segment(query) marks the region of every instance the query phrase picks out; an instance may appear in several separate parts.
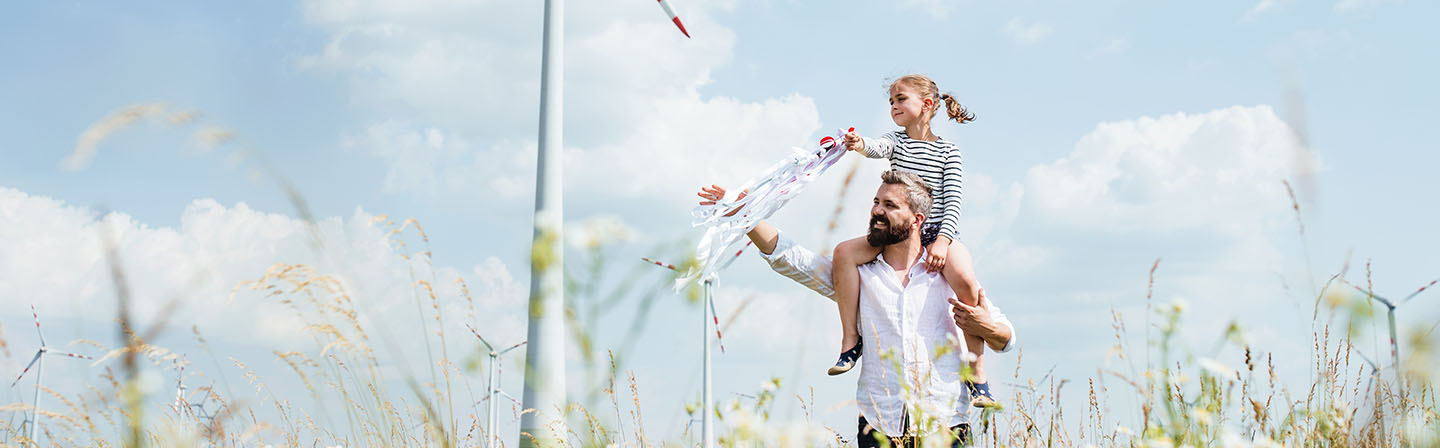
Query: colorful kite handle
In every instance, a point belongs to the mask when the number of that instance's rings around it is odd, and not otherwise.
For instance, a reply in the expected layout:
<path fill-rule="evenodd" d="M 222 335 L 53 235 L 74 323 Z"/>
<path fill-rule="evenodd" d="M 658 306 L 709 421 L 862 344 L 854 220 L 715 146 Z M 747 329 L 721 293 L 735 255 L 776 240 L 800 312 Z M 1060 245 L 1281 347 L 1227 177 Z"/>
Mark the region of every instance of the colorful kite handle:
<path fill-rule="evenodd" d="M 836 145 L 836 141 L 835 137 L 831 136 L 825 136 L 820 141 L 820 145 L 823 149 L 827 150 L 832 149 Z M 851 126 L 845 133 L 854 132 L 855 128 Z M 844 133 L 841 134 L 843 136 Z"/>

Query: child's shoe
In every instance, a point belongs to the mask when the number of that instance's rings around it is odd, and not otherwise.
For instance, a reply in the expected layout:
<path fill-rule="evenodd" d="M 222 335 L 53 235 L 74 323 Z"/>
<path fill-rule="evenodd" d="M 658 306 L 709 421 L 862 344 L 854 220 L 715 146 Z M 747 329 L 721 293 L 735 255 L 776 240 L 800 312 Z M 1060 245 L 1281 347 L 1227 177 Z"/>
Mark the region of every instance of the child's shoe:
<path fill-rule="evenodd" d="M 863 339 L 856 343 L 853 347 L 840 354 L 839 358 L 835 365 L 829 368 L 827 373 L 832 376 L 839 375 L 847 372 L 853 368 L 856 364 L 858 359 L 862 354 Z"/>
<path fill-rule="evenodd" d="M 990 390 L 988 383 L 976 383 L 966 382 L 971 396 L 971 403 L 973 407 L 980 408 L 990 407 L 996 403 Z"/>

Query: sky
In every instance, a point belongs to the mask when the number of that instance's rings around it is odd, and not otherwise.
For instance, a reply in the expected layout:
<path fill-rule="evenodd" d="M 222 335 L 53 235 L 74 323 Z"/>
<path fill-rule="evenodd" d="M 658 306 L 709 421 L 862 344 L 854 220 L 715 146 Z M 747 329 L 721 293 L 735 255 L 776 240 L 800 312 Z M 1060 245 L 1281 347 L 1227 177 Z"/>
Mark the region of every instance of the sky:
<path fill-rule="evenodd" d="M 1132 347 L 1143 347 L 1148 274 L 1158 258 L 1151 304 L 1187 303 L 1184 336 L 1200 354 L 1238 365 L 1237 351 L 1208 349 L 1232 319 L 1242 325 L 1253 348 L 1290 362 L 1294 384 L 1306 382 L 1313 302 L 1326 278 L 1338 273 L 1385 296 L 1403 296 L 1440 276 L 1440 234 L 1434 233 L 1437 153 L 1433 106 L 1440 99 L 1433 3 L 1397 0 L 1162 2 L 942 2 L 671 1 L 693 37 L 686 39 L 651 2 L 570 2 L 565 9 L 564 192 L 568 267 L 582 275 L 593 246 L 604 253 L 599 293 L 572 292 L 584 305 L 625 284 L 661 290 L 651 298 L 633 291 L 589 316 L 597 347 L 623 349 L 621 368 L 635 372 L 648 429 L 656 438 L 679 439 L 699 387 L 700 308 L 663 288 L 664 274 L 638 261 L 641 256 L 677 259 L 697 239 L 688 214 L 701 184 L 739 185 L 797 148 L 852 125 L 864 136 L 892 131 L 885 99 L 888 80 L 911 72 L 929 75 L 979 117 L 971 124 L 935 121 L 936 133 L 961 147 L 966 170 L 961 230 L 988 296 L 1011 316 L 1024 353 L 987 356 L 997 382 L 1053 376 L 1079 381 L 1131 361 L 1106 356 L 1115 339 L 1111 311 L 1124 318 Z M 51 342 L 84 339 L 115 346 L 115 296 L 101 249 L 101 231 L 113 233 L 143 323 L 179 303 L 158 343 L 190 357 L 190 383 L 241 377 L 224 358 L 243 360 L 285 392 L 299 389 L 272 351 L 313 349 L 292 311 L 257 294 L 230 293 L 275 263 L 308 264 L 345 279 L 372 325 L 417 335 L 416 275 L 433 278 L 446 315 L 447 349 L 475 353 L 463 321 L 503 345 L 524 339 L 538 122 L 541 9 L 538 3 L 485 0 L 316 0 L 225 4 L 50 2 L 17 5 L 0 19 L 0 322 L 6 343 L 4 371 L 20 371 L 38 341 L 28 330 L 34 304 Z M 855 375 L 824 376 L 838 349 L 838 321 L 831 303 L 769 271 L 758 257 L 746 255 L 726 272 L 715 292 L 727 350 L 713 359 L 716 397 L 745 400 L 773 376 L 783 379 L 777 416 L 804 418 L 796 394 L 813 397 L 812 416 L 850 436 Z M 862 230 L 882 162 L 851 156 L 771 219 L 797 242 L 818 251 Z M 75 388 L 98 379 L 98 365 L 47 363 L 46 384 Z M 1440 300 L 1428 294 L 1399 309 L 1400 327 L 1425 329 L 1440 317 Z M 583 401 L 597 382 L 580 349 L 571 347 L 570 396 Z M 519 396 L 523 349 L 507 357 L 503 388 Z M 137 121 L 102 134 L 86 133 L 124 109 L 144 112 Z M 1356 344 L 1373 359 L 1383 353 L 1375 327 L 1367 326 Z M 194 325 L 223 357 L 203 359 L 186 328 Z M 387 363 L 424 366 L 403 353 L 421 343 L 398 341 Z M 399 245 L 387 232 L 411 217 L 422 225 L 427 241 L 408 226 Z M 299 194 L 316 225 L 309 227 L 282 182 Z M 1106 406 L 1133 413 L 1134 399 L 1118 393 Z M 403 257 L 428 241 L 433 257 L 424 263 Z M 841 177 L 853 165 L 859 174 L 843 195 Z M 474 303 L 462 299 L 455 278 L 466 280 Z M 66 348 L 98 356 L 100 349 L 81 342 Z M 834 234 L 825 231 L 838 204 L 843 208 Z M 5 393 L 10 402 L 28 396 L 23 385 Z"/>

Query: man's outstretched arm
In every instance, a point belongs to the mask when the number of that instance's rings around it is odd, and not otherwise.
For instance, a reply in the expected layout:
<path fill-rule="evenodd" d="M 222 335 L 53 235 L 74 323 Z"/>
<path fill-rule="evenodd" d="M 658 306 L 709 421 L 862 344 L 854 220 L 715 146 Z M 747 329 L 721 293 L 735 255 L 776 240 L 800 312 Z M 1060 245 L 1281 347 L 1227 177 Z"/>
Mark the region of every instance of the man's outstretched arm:
<path fill-rule="evenodd" d="M 761 220 L 746 234 L 750 239 L 758 250 L 765 255 L 772 255 L 778 245 L 779 235 L 779 230 L 765 221 Z"/>
<path fill-rule="evenodd" d="M 820 256 L 805 248 L 795 245 L 787 238 L 782 238 L 778 229 L 762 219 L 746 234 L 773 270 L 813 290 L 822 296 L 834 300 L 833 283 L 831 279 L 831 260 L 827 257 Z M 698 195 L 702 200 L 700 205 L 712 205 L 723 198 L 727 190 L 717 185 L 702 187 Z M 742 191 L 738 198 L 743 198 L 747 193 Z M 739 209 L 735 209 L 728 214 L 738 213 Z"/>

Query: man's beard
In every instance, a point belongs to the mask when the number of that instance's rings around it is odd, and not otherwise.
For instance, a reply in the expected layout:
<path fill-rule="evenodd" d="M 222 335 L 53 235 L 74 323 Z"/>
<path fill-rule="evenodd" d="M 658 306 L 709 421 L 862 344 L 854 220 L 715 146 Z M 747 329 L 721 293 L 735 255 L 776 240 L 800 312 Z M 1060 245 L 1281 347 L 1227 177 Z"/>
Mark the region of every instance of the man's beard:
<path fill-rule="evenodd" d="M 906 223 L 902 226 L 892 225 L 887 218 L 882 215 L 872 215 L 870 222 L 870 227 L 866 237 L 868 243 L 873 247 L 880 247 L 899 243 L 905 241 L 910 235 L 909 229 L 911 223 Z M 874 226 L 878 223 L 886 224 L 885 229 L 879 229 Z"/>

